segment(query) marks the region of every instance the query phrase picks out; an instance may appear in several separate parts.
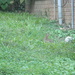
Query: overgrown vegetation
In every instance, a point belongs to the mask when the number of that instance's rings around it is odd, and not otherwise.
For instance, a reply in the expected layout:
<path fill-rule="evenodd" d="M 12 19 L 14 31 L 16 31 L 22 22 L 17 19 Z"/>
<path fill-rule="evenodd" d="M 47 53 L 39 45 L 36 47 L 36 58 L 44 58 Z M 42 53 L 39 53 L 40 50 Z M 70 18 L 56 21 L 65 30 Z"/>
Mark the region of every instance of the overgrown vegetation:
<path fill-rule="evenodd" d="M 75 30 L 60 30 L 60 26 L 56 24 L 56 21 L 49 21 L 48 19 L 39 17 L 36 17 L 32 15 L 30 15 L 26 13 L 8 13 L 0 12 L 0 75 L 75 75 L 75 44 L 74 40 L 73 42 L 66 43 L 64 42 L 64 38 L 69 35 L 70 36 L 75 37 Z M 53 42 L 52 43 L 48 42 L 44 42 L 44 40 L 43 40 L 47 33 L 49 34 L 49 39 L 53 40 Z"/>
<path fill-rule="evenodd" d="M 28 2 L 29 4 L 33 1 L 31 0 L 0 0 L 0 10 L 7 11 L 15 11 L 13 12 L 18 11 L 25 11 L 25 7 Z"/>
<path fill-rule="evenodd" d="M 11 1 L 14 1 L 12 0 L 0 0 L 0 7 L 4 10 L 7 8 Z"/>

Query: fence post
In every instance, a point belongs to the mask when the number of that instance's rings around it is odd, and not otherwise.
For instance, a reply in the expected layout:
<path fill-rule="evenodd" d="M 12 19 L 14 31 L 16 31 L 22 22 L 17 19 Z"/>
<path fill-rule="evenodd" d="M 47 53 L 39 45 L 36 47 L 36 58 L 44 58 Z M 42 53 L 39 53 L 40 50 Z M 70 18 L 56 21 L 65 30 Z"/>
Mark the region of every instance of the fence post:
<path fill-rule="evenodd" d="M 62 25 L 62 0 L 58 0 L 58 14 L 59 24 Z"/>
<path fill-rule="evenodd" d="M 71 4 L 72 14 L 72 30 L 74 27 L 74 0 L 71 0 Z"/>

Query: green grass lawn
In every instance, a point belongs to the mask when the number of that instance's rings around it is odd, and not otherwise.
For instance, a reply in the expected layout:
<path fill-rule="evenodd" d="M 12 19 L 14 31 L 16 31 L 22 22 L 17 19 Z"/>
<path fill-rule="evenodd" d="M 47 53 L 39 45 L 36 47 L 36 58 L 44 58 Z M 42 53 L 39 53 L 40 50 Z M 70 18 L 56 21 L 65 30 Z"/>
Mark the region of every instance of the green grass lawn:
<path fill-rule="evenodd" d="M 74 42 L 65 43 L 64 40 L 66 36 L 70 36 L 75 37 L 75 30 L 60 30 L 61 25 L 60 27 L 56 22 L 57 21 L 52 21 L 45 18 L 43 18 L 27 14 L 28 13 L 16 13 L 0 12 L 0 75 L 75 75 L 75 42 L 73 41 Z M 53 42 L 44 42 L 44 40 L 43 40 L 47 33 L 49 34 L 49 39 L 53 40 Z"/>

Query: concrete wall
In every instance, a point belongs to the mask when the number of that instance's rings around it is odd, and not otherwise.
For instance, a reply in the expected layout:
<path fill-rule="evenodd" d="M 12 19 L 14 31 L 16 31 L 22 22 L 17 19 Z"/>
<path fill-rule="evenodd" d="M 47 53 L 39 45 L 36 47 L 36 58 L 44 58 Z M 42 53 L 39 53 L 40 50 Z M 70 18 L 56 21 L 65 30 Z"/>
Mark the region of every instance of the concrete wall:
<path fill-rule="evenodd" d="M 56 3 L 56 7 L 54 7 L 54 0 L 33 0 L 33 2 L 31 4 L 30 9 L 29 9 L 32 14 L 35 14 L 39 16 L 44 16 L 50 18 L 52 20 L 56 19 L 57 21 L 58 19 L 58 14 L 57 1 Z M 62 0 L 62 7 L 63 19 L 63 23 L 70 24 L 71 22 L 71 0 Z"/>
<path fill-rule="evenodd" d="M 51 0 L 36 0 L 34 5 L 32 9 L 32 12 L 30 12 L 41 16 L 47 16 L 49 18 L 54 19 L 54 5 L 53 0 L 49 1 Z"/>

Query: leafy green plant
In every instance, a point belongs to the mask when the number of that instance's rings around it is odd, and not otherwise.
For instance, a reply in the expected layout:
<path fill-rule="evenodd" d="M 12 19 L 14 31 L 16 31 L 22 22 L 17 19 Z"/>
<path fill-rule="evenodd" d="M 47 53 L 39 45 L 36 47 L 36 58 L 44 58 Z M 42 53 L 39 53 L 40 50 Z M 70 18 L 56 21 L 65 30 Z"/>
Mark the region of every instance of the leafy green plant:
<path fill-rule="evenodd" d="M 14 1 L 12 0 L 0 0 L 0 5 L 3 10 L 5 10 L 7 8 L 11 1 Z"/>

